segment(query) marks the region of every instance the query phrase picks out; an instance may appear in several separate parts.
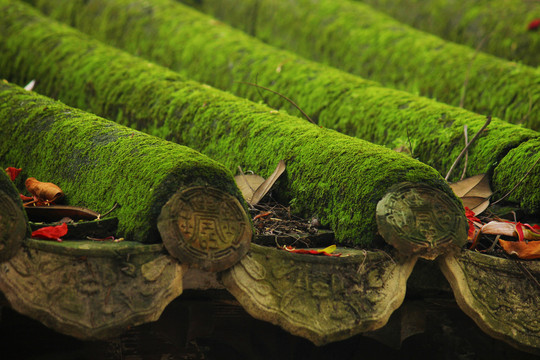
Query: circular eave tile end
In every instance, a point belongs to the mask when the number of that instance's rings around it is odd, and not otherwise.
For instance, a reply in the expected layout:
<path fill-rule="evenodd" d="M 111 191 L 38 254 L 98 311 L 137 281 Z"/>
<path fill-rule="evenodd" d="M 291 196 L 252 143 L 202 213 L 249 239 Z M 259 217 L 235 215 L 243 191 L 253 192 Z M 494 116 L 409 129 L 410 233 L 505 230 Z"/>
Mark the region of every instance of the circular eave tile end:
<path fill-rule="evenodd" d="M 20 247 L 26 235 L 27 229 L 27 222 L 23 211 L 20 206 L 13 201 L 10 197 L 5 194 L 0 192 L 0 263 L 8 260 L 15 255 L 17 251 Z"/>
<path fill-rule="evenodd" d="M 213 272 L 225 270 L 238 262 L 248 252 L 252 236 L 252 228 L 248 217 L 241 203 L 233 196 L 216 188 L 200 186 L 187 188 L 176 193 L 163 207 L 158 220 L 158 226 L 164 245 L 171 255 L 175 257 L 182 263 L 186 263 L 195 268 Z"/>
<path fill-rule="evenodd" d="M 376 216 L 379 232 L 386 242 L 393 246 L 405 255 L 417 255 L 431 260 L 443 253 L 459 248 L 464 245 L 467 239 L 467 222 L 463 211 L 455 201 L 442 191 L 424 184 L 418 184 L 405 182 L 392 187 L 386 195 L 377 203 Z"/>

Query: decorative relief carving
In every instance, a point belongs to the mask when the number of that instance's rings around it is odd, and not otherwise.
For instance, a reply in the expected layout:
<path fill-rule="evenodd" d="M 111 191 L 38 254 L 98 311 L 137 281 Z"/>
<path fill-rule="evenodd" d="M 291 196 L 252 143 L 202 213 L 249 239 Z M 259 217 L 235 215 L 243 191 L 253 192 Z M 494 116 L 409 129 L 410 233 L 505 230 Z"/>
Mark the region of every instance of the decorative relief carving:
<path fill-rule="evenodd" d="M 41 322 L 59 332 L 83 339 L 97 339 L 117 335 L 130 326 L 157 320 L 167 304 L 182 293 L 182 283 L 183 269 L 175 259 L 156 251 L 150 252 L 139 251 L 135 254 L 111 257 L 81 256 L 54 253 L 23 246 L 14 258 L 0 265 L 0 288 L 14 309 Z"/>
<path fill-rule="evenodd" d="M 251 252 L 236 265 L 224 273 L 222 279 L 225 286 L 239 301 L 253 317 L 279 325 L 293 334 L 304 337 L 319 345 L 347 338 L 361 332 L 373 330 L 384 326 L 390 315 L 403 301 L 407 279 L 417 258 L 395 259 L 381 253 L 348 250 L 349 257 L 338 258 L 320 257 L 308 255 L 291 254 L 280 250 L 253 245 Z"/>
<path fill-rule="evenodd" d="M 220 190 L 209 187 L 193 187 L 182 191 L 174 195 L 163 208 L 158 221 L 158 227 L 167 250 L 181 261 L 202 269 L 213 271 L 223 270 L 233 265 L 247 252 L 251 240 L 252 232 L 249 220 L 240 202 L 232 196 Z"/>
<path fill-rule="evenodd" d="M 416 254 L 427 259 L 433 259 L 452 248 L 459 249 L 467 240 L 467 223 L 462 209 L 445 193 L 440 190 L 422 184 L 402 183 L 391 188 L 387 195 L 377 204 L 377 221 L 379 231 L 385 240 L 404 254 Z"/>
<path fill-rule="evenodd" d="M 446 256 L 440 261 L 441 269 L 451 284 L 459 306 L 486 332 L 492 336 L 503 340 L 526 351 L 540 353 L 540 288 L 538 284 L 540 277 L 540 263 L 535 261 L 526 261 L 514 259 L 506 259 L 482 254 L 472 251 L 464 250 L 459 254 Z"/>

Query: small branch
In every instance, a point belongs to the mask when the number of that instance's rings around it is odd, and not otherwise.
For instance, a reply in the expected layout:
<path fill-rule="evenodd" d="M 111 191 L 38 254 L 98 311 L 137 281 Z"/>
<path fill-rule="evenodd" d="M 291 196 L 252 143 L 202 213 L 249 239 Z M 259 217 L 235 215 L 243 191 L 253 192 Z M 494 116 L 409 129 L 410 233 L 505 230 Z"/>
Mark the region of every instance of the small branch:
<path fill-rule="evenodd" d="M 488 115 L 485 123 L 482 127 L 474 136 L 471 140 L 464 148 L 458 156 L 452 165 L 445 177 L 445 180 L 449 181 L 448 180 L 452 172 L 460 160 L 468 149 L 491 122 L 491 115 Z"/>
<path fill-rule="evenodd" d="M 260 97 L 266 105 L 268 102 L 266 98 L 265 98 L 260 90 L 261 89 L 257 87 L 257 89 L 256 87 L 258 93 Z M 258 72 L 255 77 L 255 82 L 257 85 L 258 81 Z"/>
<path fill-rule="evenodd" d="M 468 163 L 468 149 L 465 154 L 465 162 L 462 174 L 460 180 L 463 180 L 466 174 L 467 167 Z M 464 132 L 465 146 L 469 145 L 468 144 L 468 128 L 466 124 L 464 126 Z"/>
<path fill-rule="evenodd" d="M 108 215 L 117 208 L 121 207 L 120 206 L 117 202 L 115 202 L 112 208 L 103 214 L 99 214 L 97 218 L 97 220 L 101 220 L 99 219 L 103 218 Z"/>
<path fill-rule="evenodd" d="M 498 243 L 501 236 L 502 235 L 497 235 L 492 244 L 486 251 L 487 252 L 493 251 L 495 247 Z"/>
<path fill-rule="evenodd" d="M 507 197 L 523 182 L 534 168 L 540 160 L 540 156 L 529 169 L 525 175 L 520 179 L 511 190 L 502 197 L 496 201 L 490 204 L 493 205 L 494 205 L 505 199 Z"/>
<path fill-rule="evenodd" d="M 286 100 L 290 103 L 301 112 L 304 117 L 311 122 L 311 123 L 316 124 L 296 103 L 287 97 L 283 95 L 280 93 L 268 88 L 254 83 L 248 82 L 239 81 L 235 81 L 236 83 L 240 83 L 249 85 L 257 87 L 271 92 L 277 95 L 278 95 Z"/>
<path fill-rule="evenodd" d="M 412 145 L 410 138 L 408 126 L 406 129 L 407 137 L 409 145 L 410 154 L 413 159 L 414 157 L 414 153 Z"/>

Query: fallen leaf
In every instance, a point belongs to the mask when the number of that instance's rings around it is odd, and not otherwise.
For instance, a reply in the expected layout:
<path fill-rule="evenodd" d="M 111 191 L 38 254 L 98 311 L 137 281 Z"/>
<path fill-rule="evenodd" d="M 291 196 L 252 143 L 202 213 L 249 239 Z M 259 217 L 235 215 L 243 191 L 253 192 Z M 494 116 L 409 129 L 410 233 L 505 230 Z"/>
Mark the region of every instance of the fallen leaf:
<path fill-rule="evenodd" d="M 35 238 L 45 239 L 50 240 L 55 240 L 59 242 L 63 240 L 60 238 L 68 233 L 68 227 L 66 223 L 62 223 L 61 225 L 55 226 L 49 226 L 38 229 L 32 232 L 31 236 Z"/>
<path fill-rule="evenodd" d="M 489 179 L 486 174 L 480 174 L 459 181 L 455 183 L 450 184 L 450 186 L 456 195 L 461 198 L 466 196 L 473 197 L 481 197 L 485 198 L 491 196 L 492 194 L 489 183 Z"/>
<path fill-rule="evenodd" d="M 24 208 L 30 221 L 39 222 L 55 222 L 64 217 L 68 217 L 76 221 L 83 220 L 89 221 L 96 220 L 100 214 L 96 212 L 82 207 L 62 205 L 52 205 L 48 206 L 28 206 Z"/>
<path fill-rule="evenodd" d="M 461 199 L 464 207 L 466 207 L 473 211 L 477 215 L 481 213 L 486 210 L 489 206 L 490 203 L 489 199 L 487 199 L 480 197 L 465 197 Z"/>
<path fill-rule="evenodd" d="M 292 253 L 305 254 L 316 255 L 320 255 L 333 256 L 337 257 L 341 256 L 341 253 L 337 253 L 333 254 L 337 247 L 334 245 L 328 246 L 327 248 L 321 249 L 315 249 L 311 250 L 307 249 L 297 249 L 291 246 L 288 246 L 284 245 L 283 248 L 285 250 Z"/>
<path fill-rule="evenodd" d="M 31 201 L 35 199 L 33 197 L 29 197 L 22 194 L 18 194 L 20 195 L 20 199 L 23 201 Z"/>
<path fill-rule="evenodd" d="M 490 222 L 484 225 L 481 229 L 481 233 L 490 235 L 494 235 L 515 236 L 515 225 L 511 223 L 505 222 L 494 221 L 490 221 Z"/>
<path fill-rule="evenodd" d="M 511 255 L 516 255 L 522 259 L 536 259 L 540 258 L 540 241 L 521 242 L 511 241 L 499 240 L 499 243 L 506 252 Z"/>
<path fill-rule="evenodd" d="M 32 177 L 26 180 L 25 184 L 27 189 L 33 196 L 39 200 L 47 202 L 51 202 L 56 200 L 60 198 L 64 195 L 63 191 L 56 185 L 52 183 L 46 182 L 41 182 Z"/>
<path fill-rule="evenodd" d="M 14 181 L 20 173 L 23 170 L 20 168 L 9 167 L 5 169 L 5 170 L 9 177 L 10 177 L 11 181 Z"/>
<path fill-rule="evenodd" d="M 245 200 L 250 203 L 252 198 L 255 191 L 265 180 L 264 178 L 258 175 L 252 174 L 241 174 L 234 177 L 237 185 L 241 192 Z"/>
<path fill-rule="evenodd" d="M 468 235 L 468 240 L 472 240 L 475 236 L 476 230 L 475 225 L 480 226 L 482 226 L 482 222 L 476 217 L 474 211 L 473 211 L 467 207 L 465 207 L 465 214 L 467 218 L 469 226 Z"/>
<path fill-rule="evenodd" d="M 524 224 L 520 222 L 492 221 L 483 226 L 480 230 L 482 234 L 499 235 L 517 237 L 521 243 L 525 240 L 540 240 L 540 226 L 536 225 L 532 226 L 528 224 Z"/>
<path fill-rule="evenodd" d="M 527 27 L 527 30 L 532 31 L 530 30 L 535 30 L 540 27 L 540 18 L 536 18 L 529 23 Z"/>
<path fill-rule="evenodd" d="M 34 87 L 36 82 L 35 80 L 32 80 L 25 86 L 24 87 L 25 90 L 29 91 L 33 90 Z"/>
<path fill-rule="evenodd" d="M 284 172 L 286 167 L 284 161 L 280 160 L 276 168 L 272 174 L 257 188 L 250 202 L 251 205 L 255 205 L 266 195 L 282 173 Z"/>
<path fill-rule="evenodd" d="M 490 205 L 489 199 L 493 193 L 489 184 L 489 179 L 486 174 L 479 174 L 451 184 L 450 186 L 456 195 L 462 200 L 464 207 L 467 207 L 473 211 L 477 215 L 483 212 Z"/>

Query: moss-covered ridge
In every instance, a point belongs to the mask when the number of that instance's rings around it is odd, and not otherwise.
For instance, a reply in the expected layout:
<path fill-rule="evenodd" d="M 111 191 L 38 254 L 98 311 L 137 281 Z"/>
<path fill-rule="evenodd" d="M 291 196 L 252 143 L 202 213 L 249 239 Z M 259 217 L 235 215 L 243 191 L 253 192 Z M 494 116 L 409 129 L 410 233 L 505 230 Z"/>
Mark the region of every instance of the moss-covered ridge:
<path fill-rule="evenodd" d="M 407 26 L 377 11 L 365 4 L 344 0 L 295 0 L 291 1 L 257 0 L 242 1 L 240 6 L 237 1 L 205 0 L 197 3 L 206 11 L 220 19 L 249 32 L 267 43 L 294 51 L 306 57 L 382 83 L 384 85 L 420 94 L 456 106 L 460 104 L 465 81 L 467 83 L 463 107 L 482 114 L 490 114 L 514 123 L 522 123 L 534 129 L 540 129 L 540 73 L 534 68 L 507 61 L 478 51 L 473 48 L 449 42 Z M 500 22 L 512 21 L 504 18 Z"/>
<path fill-rule="evenodd" d="M 220 164 L 193 150 L 131 129 L 100 118 L 4 82 L 0 82 L 0 166 L 14 165 L 23 169 L 18 184 L 22 185 L 23 180 L 30 175 L 40 180 L 54 182 L 62 188 L 69 204 L 86 207 L 103 213 L 117 202 L 122 206 L 113 213 L 119 218 L 118 235 L 130 240 L 145 242 L 159 242 L 156 221 L 162 207 L 175 192 L 187 186 L 198 185 L 207 185 L 222 189 L 241 198 L 230 172 Z"/>
<path fill-rule="evenodd" d="M 238 165 L 266 176 L 272 172 L 279 160 L 283 159 L 288 167 L 281 180 L 280 196 L 295 203 L 293 207 L 306 216 L 317 216 L 336 231 L 338 242 L 371 246 L 376 234 L 375 208 L 377 203 L 392 185 L 403 182 L 423 183 L 442 190 L 457 202 L 447 184 L 433 168 L 391 150 L 317 126 L 308 122 L 191 81 L 185 81 L 180 75 L 99 43 L 67 27 L 40 16 L 21 4 L 0 0 L 0 9 L 4 15 L 0 33 L 6 36 L 0 40 L 0 67 L 13 78 L 38 78 L 37 90 L 56 96 L 64 101 L 113 118 L 120 122 L 192 147 L 222 162 L 230 169 L 235 169 Z M 25 52 L 31 48 L 33 55 L 29 58 Z"/>
<path fill-rule="evenodd" d="M 437 35 L 449 40 L 467 45 L 474 48 L 480 45 L 482 50 L 500 57 L 522 62 L 531 66 L 540 66 L 540 38 L 537 31 L 527 29 L 528 25 L 535 19 L 540 18 L 540 5 L 535 1 L 491 0 L 462 0 L 455 2 L 444 0 L 362 0 L 362 1 L 399 20 L 417 28 Z"/>
<path fill-rule="evenodd" d="M 463 147 L 463 126 L 468 125 L 470 136 L 481 128 L 485 120 L 483 116 L 403 92 L 382 87 L 370 81 L 302 59 L 294 54 L 268 46 L 174 1 L 156 0 L 151 4 L 135 0 L 122 0 L 108 1 L 92 0 L 85 5 L 78 1 L 42 3 L 42 7 L 56 17 L 61 18 L 100 38 L 188 74 L 189 76 L 258 101 L 260 97 L 258 89 L 234 81 L 256 81 L 294 98 L 321 125 L 394 148 L 398 145 L 412 143 L 414 156 L 445 174 Z M 539 133 L 495 119 L 469 152 L 468 175 L 493 171 L 509 150 L 526 141 L 538 137 Z M 11 72 L 21 83 L 36 77 L 46 79 L 59 70 L 55 67 L 67 67 L 65 55 L 71 52 L 68 46 L 56 47 L 54 42 L 40 51 L 48 63 L 41 69 L 25 60 L 24 53 L 39 48 L 41 34 L 34 34 L 29 21 L 12 23 L 9 33 L 26 35 L 7 39 L 4 52 L 16 54 L 23 60 L 16 61 L 21 67 Z M 499 196 L 511 190 L 526 174 L 531 159 L 523 155 L 521 167 L 506 173 L 506 181 L 495 183 Z M 529 199 L 540 195 L 521 197 L 514 191 L 509 199 L 533 211 L 539 208 L 538 201 Z M 65 75 L 66 93 L 73 97 L 78 95 L 68 89 L 86 75 L 76 67 L 72 72 L 78 76 Z M 125 65 L 119 65 L 116 73 L 99 76 L 112 81 L 127 81 Z M 109 96 L 109 101 L 116 101 L 113 96 L 127 98 L 128 94 L 110 90 L 101 90 L 97 95 Z M 130 92 L 141 89 L 137 96 L 146 96 L 150 85 L 138 86 L 133 79 Z M 263 96 L 274 106 L 284 105 L 281 98 L 264 92 Z M 157 94 L 175 87 L 165 82 L 152 91 Z M 162 73 L 145 76 L 156 81 L 170 77 Z M 93 74 L 86 87 L 91 90 L 97 77 Z M 526 181 L 519 186 L 523 193 L 531 188 Z M 461 173 L 463 161 L 454 173 L 454 180 Z M 540 166 L 526 180 L 539 176 Z M 160 100 L 159 104 L 167 104 L 172 100 Z M 73 55 L 86 61 L 85 55 Z M 151 131 L 160 131 L 155 124 Z M 123 107 L 122 112 L 133 111 Z M 164 128 L 162 135 L 171 130 Z M 498 171 L 505 173 L 503 166 Z M 120 60 L 110 61 L 117 64 Z"/>

